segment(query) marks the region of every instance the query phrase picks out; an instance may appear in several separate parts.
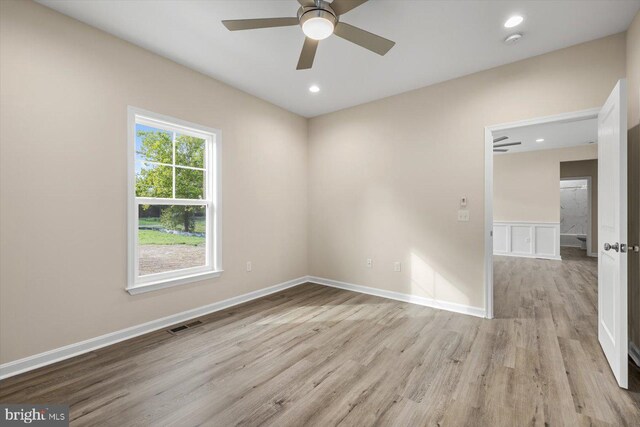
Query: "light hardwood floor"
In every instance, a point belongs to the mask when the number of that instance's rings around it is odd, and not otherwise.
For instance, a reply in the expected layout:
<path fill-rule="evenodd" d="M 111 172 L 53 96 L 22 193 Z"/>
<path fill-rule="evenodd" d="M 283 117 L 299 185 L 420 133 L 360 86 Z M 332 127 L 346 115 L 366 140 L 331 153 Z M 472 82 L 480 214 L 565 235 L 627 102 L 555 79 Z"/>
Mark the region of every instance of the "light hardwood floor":
<path fill-rule="evenodd" d="M 163 330 L 0 382 L 0 402 L 70 403 L 72 425 L 174 425 L 178 426 L 207 425 L 223 426 L 238 425 L 386 425 L 409 426 L 432 425 L 470 426 L 581 425 L 640 425 L 639 372 L 632 367 L 632 391 L 619 390 L 599 348 L 596 335 L 596 262 L 575 253 L 564 253 L 564 262 L 497 257 L 495 261 L 496 319 L 491 321 L 311 284 L 307 284 L 202 318 L 202 325 L 173 336 Z"/>

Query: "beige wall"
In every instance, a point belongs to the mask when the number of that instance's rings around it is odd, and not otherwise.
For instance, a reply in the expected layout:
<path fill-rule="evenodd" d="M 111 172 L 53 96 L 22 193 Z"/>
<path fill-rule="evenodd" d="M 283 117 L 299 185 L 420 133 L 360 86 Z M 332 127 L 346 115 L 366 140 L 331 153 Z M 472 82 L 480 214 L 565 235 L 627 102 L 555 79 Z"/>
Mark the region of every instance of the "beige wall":
<path fill-rule="evenodd" d="M 592 176 L 592 204 L 591 251 L 596 252 L 597 246 L 597 160 L 587 160 L 597 158 L 597 145 L 589 145 L 577 147 L 499 155 L 494 156 L 494 221 L 534 222 L 560 222 L 560 195 L 559 182 L 561 178 L 581 177 Z"/>
<path fill-rule="evenodd" d="M 640 124 L 640 11 L 635 17 L 626 34 L 626 51 L 627 73 L 629 97 L 628 122 L 628 126 L 630 129 Z"/>
<path fill-rule="evenodd" d="M 574 160 L 597 159 L 597 145 L 584 146 L 559 149 L 554 149 L 499 155 L 494 155 L 494 180 L 493 215 L 495 221 L 534 222 L 560 222 L 560 162 Z"/>
<path fill-rule="evenodd" d="M 640 244 L 640 113 L 640 13 L 637 13 L 627 33 L 627 73 L 629 93 L 628 138 L 629 149 L 628 154 L 629 178 L 628 182 L 629 232 L 629 244 Z M 630 338 L 640 349 L 640 255 L 629 253 L 629 308 Z"/>
<path fill-rule="evenodd" d="M 560 178 L 591 177 L 591 186 L 590 190 L 591 194 L 591 252 L 596 255 L 598 251 L 598 165 L 597 158 L 593 160 L 565 161 L 560 162 Z"/>
<path fill-rule="evenodd" d="M 484 125 L 601 106 L 617 79 L 625 75 L 625 34 L 621 34 L 309 120 L 304 119 L 132 45 L 31 2 L 0 1 L 0 199 L 0 337 L 0 364 L 309 274 L 479 307 L 483 306 L 483 233 Z M 223 130 L 224 275 L 219 279 L 131 297 L 124 290 L 126 282 L 126 109 L 128 104 Z M 455 221 L 460 196 L 469 197 L 470 223 Z M 403 261 L 402 273 L 392 273 L 392 262 Z M 246 260 L 253 260 L 254 272 L 243 272 Z M 364 266 L 367 257 L 375 259 L 372 270 Z"/>
<path fill-rule="evenodd" d="M 337 280 L 479 307 L 484 305 L 484 126 L 602 106 L 617 80 L 625 76 L 625 34 L 619 34 L 468 76 L 311 119 L 309 126 L 310 171 L 309 180 L 310 274 Z M 468 196 L 471 221 L 458 223 L 456 214 L 460 196 Z M 393 261 L 403 261 L 403 272 L 392 272 Z M 366 268 L 366 257 L 374 258 L 374 268 Z"/>
<path fill-rule="evenodd" d="M 307 271 L 307 120 L 32 2 L 2 1 L 0 5 L 0 122 L 1 257 L 0 262 L 0 362 L 6 362 L 211 303 L 305 275 Z M 135 296 L 126 293 L 127 108 L 128 104 L 222 130 L 223 240 L 224 275 L 218 279 Z M 245 261 L 253 260 L 253 273 L 244 272 Z"/>

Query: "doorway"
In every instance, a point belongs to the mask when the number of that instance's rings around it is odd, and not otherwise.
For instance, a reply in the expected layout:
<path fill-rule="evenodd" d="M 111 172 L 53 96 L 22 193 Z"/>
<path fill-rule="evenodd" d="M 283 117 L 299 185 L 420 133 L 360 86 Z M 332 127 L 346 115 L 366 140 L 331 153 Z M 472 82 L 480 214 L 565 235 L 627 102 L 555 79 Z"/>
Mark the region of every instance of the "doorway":
<path fill-rule="evenodd" d="M 494 318 L 494 250 L 501 247 L 507 256 L 537 258 L 541 255 L 552 256 L 560 253 L 560 212 L 554 213 L 546 209 L 548 203 L 531 202 L 541 193 L 548 195 L 543 183 L 551 174 L 548 169 L 529 178 L 530 191 L 518 191 L 515 203 L 502 203 L 503 188 L 513 190 L 516 180 L 510 181 L 502 188 L 495 186 L 499 161 L 493 157 L 512 151 L 535 151 L 535 143 L 544 143 L 547 139 L 543 136 L 528 142 L 508 140 L 514 134 L 525 135 L 529 140 L 536 137 L 527 131 L 569 126 L 595 120 L 597 138 L 582 144 L 597 143 L 597 151 L 599 180 L 597 265 L 591 277 L 580 276 L 595 296 L 595 301 L 583 301 L 582 306 L 588 317 L 598 322 L 597 338 L 606 361 L 620 388 L 628 388 L 628 325 L 627 242 L 627 93 L 626 80 L 620 79 L 601 108 L 545 117 L 485 127 L 485 292 L 487 318 Z M 573 307 L 575 303 L 572 298 L 579 296 L 582 284 L 576 285 L 562 280 L 580 272 L 563 271 L 571 266 L 559 260 L 559 269 L 540 262 L 531 265 L 521 262 L 507 272 L 516 275 L 520 291 L 527 285 L 538 286 L 534 293 L 529 292 L 517 301 L 526 303 L 517 314 L 521 321 L 528 319 L 545 323 L 544 318 L 552 318 L 558 337 L 565 333 L 556 329 L 562 326 L 553 315 L 554 310 L 570 324 L 578 320 L 580 316 L 562 316 L 563 307 Z M 517 211 L 523 219 L 516 224 L 506 224 L 511 233 L 496 234 L 496 217 L 506 216 Z M 532 156 L 524 163 L 520 158 L 521 170 L 526 170 L 542 156 Z M 558 221 L 556 229 L 553 222 L 524 220 L 531 215 L 541 218 L 552 218 Z M 559 199 L 559 162 L 555 184 Z M 535 272 L 533 281 L 527 279 L 526 272 Z M 557 253 L 548 241 L 558 242 Z M 503 245 L 495 241 L 498 237 L 507 239 Z M 563 155 L 552 156 L 554 161 L 562 159 Z M 588 328 L 584 331 L 589 335 L 595 332 Z M 546 270 L 548 275 L 540 274 L 540 270 Z M 500 282 L 510 284 L 511 279 Z"/>
<path fill-rule="evenodd" d="M 584 253 L 585 256 L 593 256 L 593 245 L 592 208 L 593 204 L 592 191 L 592 176 L 563 178 L 561 171 L 560 190 L 560 238 L 561 256 L 564 250 L 574 252 Z"/>
<path fill-rule="evenodd" d="M 545 172 L 531 175 L 522 181 L 528 188 L 521 191 L 511 183 L 512 195 L 519 199 L 506 204 L 516 209 L 502 217 L 494 217 L 494 157 L 526 152 L 560 149 L 578 145 L 593 145 L 597 139 L 597 119 L 600 108 L 591 109 L 485 127 L 485 289 L 485 305 L 488 318 L 494 318 L 494 277 L 493 270 L 494 246 L 496 238 L 505 238 L 504 249 L 508 252 L 507 256 L 520 256 L 532 258 L 548 257 L 560 259 L 560 217 L 559 206 L 560 190 L 558 184 L 560 177 L 560 161 L 577 160 L 558 157 L 558 164 L 549 166 L 555 168 L 556 172 L 549 169 Z M 548 183 L 556 188 L 556 193 L 547 195 L 549 203 L 536 203 L 528 196 L 533 193 L 539 193 L 536 180 L 548 179 L 548 173 L 554 173 Z M 557 136 L 556 145 L 550 146 L 553 141 L 548 135 L 535 132 L 545 128 Z M 581 125 L 590 122 L 595 125 L 595 136 L 585 131 Z M 503 231 L 493 226 L 496 219 L 508 226 L 506 231 L 498 236 Z M 569 136 L 577 132 L 584 132 L 578 140 L 569 140 Z M 545 208 L 553 203 L 558 212 L 556 216 Z M 554 248 L 549 247 L 549 241 L 553 242 Z M 538 216 L 532 216 L 532 212 L 537 212 Z"/>

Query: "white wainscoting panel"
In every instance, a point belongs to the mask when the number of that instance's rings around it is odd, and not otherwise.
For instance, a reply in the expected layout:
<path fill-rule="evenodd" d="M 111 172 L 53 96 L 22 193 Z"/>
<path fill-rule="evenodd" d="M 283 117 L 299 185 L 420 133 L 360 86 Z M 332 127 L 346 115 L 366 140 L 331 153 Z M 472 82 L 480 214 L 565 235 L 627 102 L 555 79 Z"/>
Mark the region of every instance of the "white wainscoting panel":
<path fill-rule="evenodd" d="M 559 243 L 559 236 L 555 228 L 551 227 L 535 227 L 535 253 L 538 255 L 543 255 L 551 257 L 555 257 L 560 255 L 556 249 L 556 239 Z"/>
<path fill-rule="evenodd" d="M 494 222 L 493 233 L 493 238 L 494 255 L 514 256 L 560 260 L 560 223 L 507 222 Z"/>
<path fill-rule="evenodd" d="M 508 232 L 508 226 L 502 225 L 494 224 L 493 233 L 493 247 L 494 253 L 505 253 L 509 252 L 509 245 L 508 241 L 509 237 Z"/>
<path fill-rule="evenodd" d="M 533 255 L 532 245 L 533 237 L 533 227 L 526 225 L 515 224 L 510 227 L 510 235 L 511 253 L 517 255 Z"/>

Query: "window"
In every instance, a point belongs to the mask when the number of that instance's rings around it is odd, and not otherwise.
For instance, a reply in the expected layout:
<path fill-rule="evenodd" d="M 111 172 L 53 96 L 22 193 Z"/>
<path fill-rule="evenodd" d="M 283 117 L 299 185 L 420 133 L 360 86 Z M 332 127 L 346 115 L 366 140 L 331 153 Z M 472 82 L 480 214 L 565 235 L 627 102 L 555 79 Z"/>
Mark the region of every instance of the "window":
<path fill-rule="evenodd" d="M 134 294 L 218 276 L 222 271 L 220 263 L 220 214 L 219 167 L 220 131 L 129 107 L 129 201 L 128 218 L 129 240 L 128 291 Z"/>

